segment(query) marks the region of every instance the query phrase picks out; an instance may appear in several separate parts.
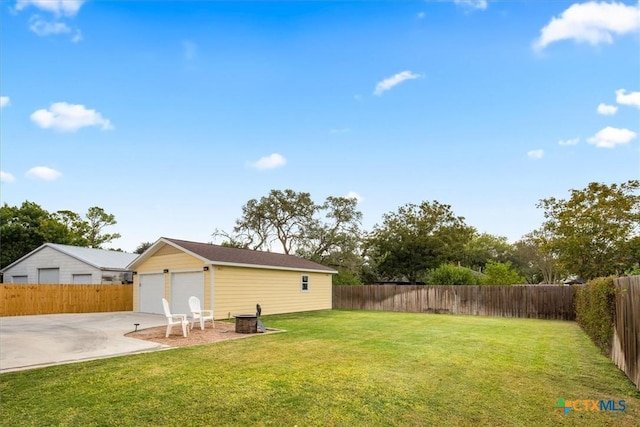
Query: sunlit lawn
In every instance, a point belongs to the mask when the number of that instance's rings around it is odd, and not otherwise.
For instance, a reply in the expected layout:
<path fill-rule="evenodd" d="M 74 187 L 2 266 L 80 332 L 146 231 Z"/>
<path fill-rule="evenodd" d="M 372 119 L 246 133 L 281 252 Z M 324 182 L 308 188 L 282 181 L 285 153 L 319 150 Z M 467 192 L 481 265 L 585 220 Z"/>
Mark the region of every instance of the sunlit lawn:
<path fill-rule="evenodd" d="M 360 311 L 323 311 L 262 318 L 267 327 L 282 328 L 288 332 L 214 344 L 4 374 L 0 376 L 0 424 L 9 426 L 44 425 L 94 426 L 193 425 L 229 426 L 432 426 L 467 425 L 508 426 L 602 425 L 631 426 L 640 424 L 640 394 L 626 376 L 594 347 L 575 322 Z M 559 399 L 625 400 L 626 411 L 615 412 L 570 411 L 566 416 L 553 408 Z"/>

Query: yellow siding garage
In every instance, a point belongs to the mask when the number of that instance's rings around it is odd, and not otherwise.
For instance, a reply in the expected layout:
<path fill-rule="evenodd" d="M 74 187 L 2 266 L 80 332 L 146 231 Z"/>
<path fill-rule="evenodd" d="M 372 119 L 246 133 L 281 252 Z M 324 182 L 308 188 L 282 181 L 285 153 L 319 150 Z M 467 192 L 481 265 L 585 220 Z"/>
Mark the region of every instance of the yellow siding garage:
<path fill-rule="evenodd" d="M 332 303 L 331 285 L 332 278 L 330 273 L 318 273 L 298 272 L 252 268 L 217 266 L 214 271 L 215 303 L 214 311 L 216 318 L 226 318 L 230 315 L 255 313 L 257 302 L 261 305 L 264 315 L 327 309 L 331 309 Z M 309 277 L 308 291 L 301 291 L 301 279 L 304 274 Z"/>

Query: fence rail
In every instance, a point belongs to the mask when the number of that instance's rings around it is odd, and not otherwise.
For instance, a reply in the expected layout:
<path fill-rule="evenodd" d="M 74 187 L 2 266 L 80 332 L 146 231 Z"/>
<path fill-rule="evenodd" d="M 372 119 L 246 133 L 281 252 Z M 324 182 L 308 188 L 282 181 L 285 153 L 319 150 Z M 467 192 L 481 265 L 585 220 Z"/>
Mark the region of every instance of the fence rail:
<path fill-rule="evenodd" d="M 60 284 L 0 284 L 0 316 L 36 315 L 41 314 L 68 313 L 107 312 L 116 311 L 133 311 L 133 298 L 132 285 Z"/>
<path fill-rule="evenodd" d="M 623 277 L 615 279 L 614 282 L 616 289 L 616 313 L 614 335 L 611 358 L 616 364 L 634 383 L 639 390 L 640 388 L 640 276 L 634 276 L 632 277 Z"/>
<path fill-rule="evenodd" d="M 566 320 L 575 320 L 574 295 L 574 288 L 569 286 L 538 285 L 512 286 L 436 286 L 406 285 L 366 285 L 362 286 L 333 286 L 333 308 L 410 312 L 447 313 L 455 314 Z"/>

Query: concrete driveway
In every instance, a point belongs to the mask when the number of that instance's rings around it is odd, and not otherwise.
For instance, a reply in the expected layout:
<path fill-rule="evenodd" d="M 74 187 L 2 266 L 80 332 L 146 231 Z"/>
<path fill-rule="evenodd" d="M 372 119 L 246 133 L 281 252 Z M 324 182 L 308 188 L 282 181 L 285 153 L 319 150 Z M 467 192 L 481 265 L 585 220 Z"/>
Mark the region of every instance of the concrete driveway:
<path fill-rule="evenodd" d="M 136 323 L 140 323 L 137 330 L 166 325 L 166 319 L 163 315 L 128 312 L 111 312 L 104 313 L 60 314 L 29 316 L 0 317 L 0 373 L 89 360 L 163 349 L 167 346 L 151 342 L 125 337 L 124 334 L 133 331 Z"/>

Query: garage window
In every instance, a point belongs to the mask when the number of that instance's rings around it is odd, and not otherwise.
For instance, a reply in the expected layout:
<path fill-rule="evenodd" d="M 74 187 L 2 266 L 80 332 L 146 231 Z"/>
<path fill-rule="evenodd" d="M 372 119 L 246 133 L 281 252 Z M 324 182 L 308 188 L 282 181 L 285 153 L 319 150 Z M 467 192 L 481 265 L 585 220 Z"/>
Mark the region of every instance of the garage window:
<path fill-rule="evenodd" d="M 59 268 L 42 268 L 38 270 L 38 284 L 56 284 L 60 283 L 60 279 Z"/>
<path fill-rule="evenodd" d="M 309 276 L 307 275 L 302 275 L 301 278 L 301 291 L 304 292 L 308 292 L 309 290 Z"/>

